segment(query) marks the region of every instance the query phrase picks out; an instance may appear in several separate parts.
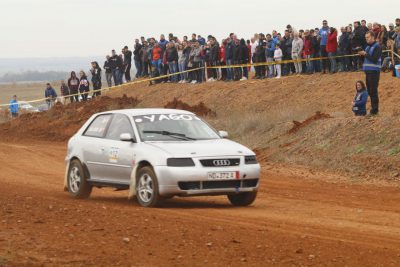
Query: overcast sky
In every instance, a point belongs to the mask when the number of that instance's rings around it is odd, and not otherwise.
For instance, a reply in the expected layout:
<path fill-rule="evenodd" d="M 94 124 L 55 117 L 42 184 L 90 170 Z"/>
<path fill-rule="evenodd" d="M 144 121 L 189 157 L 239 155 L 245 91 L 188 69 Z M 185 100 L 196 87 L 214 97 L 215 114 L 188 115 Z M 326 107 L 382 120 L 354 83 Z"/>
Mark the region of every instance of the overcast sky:
<path fill-rule="evenodd" d="M 321 0 L 281 1 L 253 0 L 202 0 L 198 1 L 186 0 L 0 0 L 0 30 L 2 37 L 0 41 L 0 58 L 29 57 L 52 57 L 95 56 L 107 54 L 113 48 L 120 50 L 125 45 L 132 47 L 134 38 L 142 36 L 159 38 L 160 33 L 173 33 L 180 38 L 193 32 L 206 36 L 211 33 L 220 39 L 235 31 L 238 36 L 248 38 L 255 32 L 270 32 L 275 29 L 281 32 L 288 23 L 297 29 L 319 27 L 323 19 L 327 19 L 330 26 L 339 27 L 357 20 L 365 19 L 369 22 L 377 21 L 386 25 L 400 15 L 400 4 L 399 0 L 365 1 L 349 0 L 325 1 Z"/>

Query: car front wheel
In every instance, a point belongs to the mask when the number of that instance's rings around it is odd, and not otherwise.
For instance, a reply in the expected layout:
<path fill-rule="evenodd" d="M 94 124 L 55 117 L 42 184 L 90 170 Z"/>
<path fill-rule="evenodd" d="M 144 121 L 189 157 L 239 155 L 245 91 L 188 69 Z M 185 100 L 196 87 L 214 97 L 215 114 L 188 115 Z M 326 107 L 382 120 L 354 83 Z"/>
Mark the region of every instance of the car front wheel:
<path fill-rule="evenodd" d="M 80 161 L 78 160 L 72 160 L 70 164 L 69 170 L 68 173 L 68 190 L 70 194 L 72 197 L 80 199 L 87 198 L 90 196 L 92 190 L 92 186 L 87 182 L 87 178 L 84 172 L 83 167 Z"/>
<path fill-rule="evenodd" d="M 140 205 L 144 207 L 155 207 L 159 205 L 162 199 L 159 195 L 158 184 L 157 178 L 152 168 L 148 166 L 142 168 L 138 171 L 137 178 L 137 182 L 136 191 L 137 199 Z"/>
<path fill-rule="evenodd" d="M 257 195 L 257 192 L 243 192 L 245 193 L 241 193 L 228 195 L 228 198 L 232 205 L 237 206 L 248 206 L 252 204 L 255 200 Z"/>

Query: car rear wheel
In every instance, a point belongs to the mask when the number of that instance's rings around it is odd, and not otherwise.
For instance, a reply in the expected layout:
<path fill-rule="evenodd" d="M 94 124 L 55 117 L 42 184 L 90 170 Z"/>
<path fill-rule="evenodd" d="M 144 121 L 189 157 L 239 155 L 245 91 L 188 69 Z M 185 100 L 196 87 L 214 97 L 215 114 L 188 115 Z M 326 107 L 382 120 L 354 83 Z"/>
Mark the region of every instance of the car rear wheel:
<path fill-rule="evenodd" d="M 148 166 L 142 168 L 138 171 L 137 178 L 137 189 L 136 193 L 137 199 L 140 205 L 144 207 L 155 207 L 160 204 L 162 199 L 159 194 L 157 178 L 152 168 Z"/>
<path fill-rule="evenodd" d="M 237 206 L 248 206 L 252 204 L 255 200 L 257 195 L 257 192 L 243 192 L 245 193 L 232 194 L 227 196 L 232 205 Z"/>
<path fill-rule="evenodd" d="M 90 196 L 92 190 L 92 186 L 87 182 L 87 178 L 84 171 L 83 167 L 80 161 L 78 160 L 72 160 L 70 164 L 69 170 L 68 173 L 68 190 L 70 194 L 72 197 L 80 199 L 87 198 Z"/>

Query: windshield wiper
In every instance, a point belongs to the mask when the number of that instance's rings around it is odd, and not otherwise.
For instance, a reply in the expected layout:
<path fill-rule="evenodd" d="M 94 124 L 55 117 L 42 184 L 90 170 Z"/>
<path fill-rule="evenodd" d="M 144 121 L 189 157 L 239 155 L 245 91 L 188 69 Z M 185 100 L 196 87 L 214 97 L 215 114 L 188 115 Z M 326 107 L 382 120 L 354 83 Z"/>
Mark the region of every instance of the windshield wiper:
<path fill-rule="evenodd" d="M 143 131 L 143 133 L 153 133 L 163 135 L 170 136 L 178 139 L 185 140 L 197 140 L 197 139 L 189 137 L 184 134 L 180 133 L 176 133 L 167 131 Z"/>

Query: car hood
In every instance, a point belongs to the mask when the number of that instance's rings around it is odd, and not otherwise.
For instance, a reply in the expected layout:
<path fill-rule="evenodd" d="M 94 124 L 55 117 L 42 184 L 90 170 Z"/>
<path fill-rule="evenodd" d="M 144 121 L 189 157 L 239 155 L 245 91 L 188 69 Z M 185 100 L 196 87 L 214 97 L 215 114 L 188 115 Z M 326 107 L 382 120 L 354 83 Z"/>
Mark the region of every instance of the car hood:
<path fill-rule="evenodd" d="M 242 145 L 230 140 L 224 139 L 216 139 L 214 140 L 201 140 L 195 141 L 173 142 L 145 142 L 146 144 L 160 149 L 174 157 L 178 158 L 183 157 L 190 157 L 194 158 L 199 157 L 210 157 L 229 156 L 233 156 L 254 155 L 254 152 Z"/>

